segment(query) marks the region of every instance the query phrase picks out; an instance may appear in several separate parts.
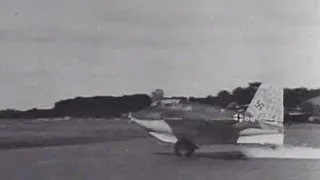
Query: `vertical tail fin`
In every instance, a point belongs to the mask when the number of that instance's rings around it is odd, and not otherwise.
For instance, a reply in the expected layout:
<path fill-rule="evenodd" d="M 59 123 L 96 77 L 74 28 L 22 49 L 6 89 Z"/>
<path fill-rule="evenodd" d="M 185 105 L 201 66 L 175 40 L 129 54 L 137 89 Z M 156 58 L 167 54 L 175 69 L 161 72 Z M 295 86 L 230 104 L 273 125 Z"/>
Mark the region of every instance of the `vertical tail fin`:
<path fill-rule="evenodd" d="M 283 99 L 283 90 L 281 87 L 277 87 L 271 84 L 261 84 L 253 98 L 247 109 L 247 113 L 251 115 L 255 120 L 259 121 L 262 127 L 260 127 L 264 129 L 271 126 L 272 127 L 283 127 L 284 116 Z"/>
<path fill-rule="evenodd" d="M 279 87 L 274 86 L 270 84 L 261 84 L 248 107 L 246 114 L 250 115 L 254 120 L 258 122 L 260 128 L 255 132 L 251 132 L 251 136 L 242 136 L 238 139 L 238 143 L 256 143 L 263 144 L 282 145 L 284 142 L 284 128 L 283 123 L 284 119 L 283 96 L 283 89 Z M 247 132 L 245 129 L 243 133 Z"/>

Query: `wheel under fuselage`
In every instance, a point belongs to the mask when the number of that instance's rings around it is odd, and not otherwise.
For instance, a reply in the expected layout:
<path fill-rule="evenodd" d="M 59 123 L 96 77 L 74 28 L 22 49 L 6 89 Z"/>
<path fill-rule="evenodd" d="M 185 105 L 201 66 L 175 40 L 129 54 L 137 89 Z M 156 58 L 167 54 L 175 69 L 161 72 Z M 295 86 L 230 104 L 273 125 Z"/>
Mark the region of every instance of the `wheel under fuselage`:
<path fill-rule="evenodd" d="M 174 147 L 174 151 L 177 156 L 185 156 L 187 157 L 192 155 L 197 148 L 197 147 L 194 143 L 187 139 L 180 139 L 175 143 Z"/>

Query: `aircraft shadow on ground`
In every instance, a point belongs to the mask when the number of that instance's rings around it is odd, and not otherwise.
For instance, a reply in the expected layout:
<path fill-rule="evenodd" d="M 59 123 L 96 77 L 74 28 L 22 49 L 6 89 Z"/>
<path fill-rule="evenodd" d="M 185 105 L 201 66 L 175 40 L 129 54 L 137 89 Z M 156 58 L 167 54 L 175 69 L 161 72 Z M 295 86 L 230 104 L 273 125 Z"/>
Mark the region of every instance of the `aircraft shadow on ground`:
<path fill-rule="evenodd" d="M 212 152 L 208 153 L 200 152 L 196 152 L 191 156 L 186 158 L 194 159 L 203 158 L 217 159 L 222 160 L 248 160 L 248 158 L 244 154 L 240 152 L 235 151 L 233 152 Z M 155 155 L 166 156 L 177 156 L 173 153 L 167 152 L 156 152 Z"/>

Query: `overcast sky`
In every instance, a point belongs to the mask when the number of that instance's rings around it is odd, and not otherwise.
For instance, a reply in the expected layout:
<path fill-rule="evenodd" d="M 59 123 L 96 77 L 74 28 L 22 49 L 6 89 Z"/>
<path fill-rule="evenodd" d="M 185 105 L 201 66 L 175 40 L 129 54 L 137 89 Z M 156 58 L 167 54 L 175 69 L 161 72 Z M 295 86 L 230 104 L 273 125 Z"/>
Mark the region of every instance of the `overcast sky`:
<path fill-rule="evenodd" d="M 172 0 L 0 0 L 0 109 L 9 108 L 26 109 L 35 107 L 42 108 L 51 108 L 56 100 L 81 96 L 106 95 L 119 95 L 137 93 L 148 93 L 155 88 L 164 88 L 166 95 L 207 96 L 223 89 L 230 90 L 238 86 L 244 86 L 250 81 L 274 82 L 287 87 L 320 87 L 320 64 L 319 55 L 320 19 L 319 4 L 316 0 Z"/>

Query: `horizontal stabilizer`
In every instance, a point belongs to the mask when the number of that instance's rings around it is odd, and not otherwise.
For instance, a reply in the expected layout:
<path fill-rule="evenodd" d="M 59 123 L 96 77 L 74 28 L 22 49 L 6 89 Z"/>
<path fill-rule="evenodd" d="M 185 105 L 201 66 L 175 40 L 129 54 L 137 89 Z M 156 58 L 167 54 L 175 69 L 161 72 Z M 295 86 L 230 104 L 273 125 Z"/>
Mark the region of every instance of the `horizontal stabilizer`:
<path fill-rule="evenodd" d="M 279 145 L 283 145 L 284 135 L 283 133 L 274 133 L 270 134 L 261 134 L 244 136 L 240 136 L 237 141 L 237 143 L 242 144 L 262 144 Z"/>
<path fill-rule="evenodd" d="M 248 157 L 251 158 L 263 158 L 284 159 L 320 159 L 320 148 L 305 147 L 289 146 L 282 146 L 274 148 L 262 147 L 245 147 L 240 151 L 243 153 Z"/>

